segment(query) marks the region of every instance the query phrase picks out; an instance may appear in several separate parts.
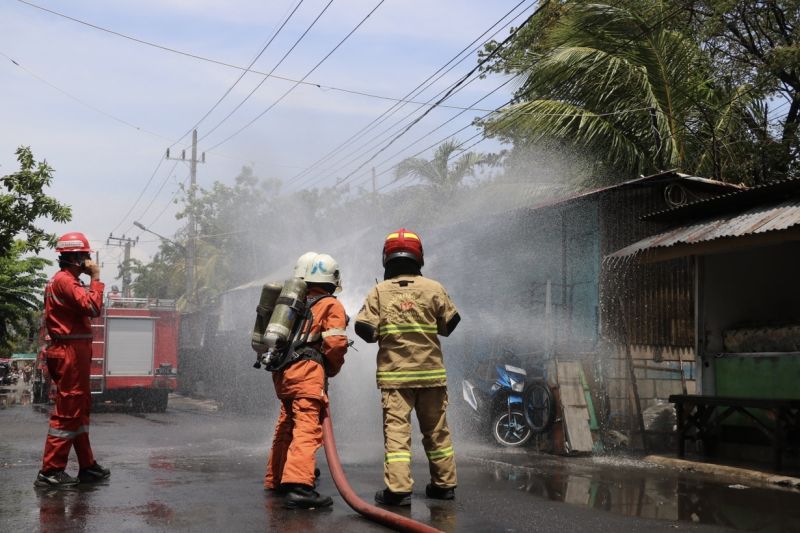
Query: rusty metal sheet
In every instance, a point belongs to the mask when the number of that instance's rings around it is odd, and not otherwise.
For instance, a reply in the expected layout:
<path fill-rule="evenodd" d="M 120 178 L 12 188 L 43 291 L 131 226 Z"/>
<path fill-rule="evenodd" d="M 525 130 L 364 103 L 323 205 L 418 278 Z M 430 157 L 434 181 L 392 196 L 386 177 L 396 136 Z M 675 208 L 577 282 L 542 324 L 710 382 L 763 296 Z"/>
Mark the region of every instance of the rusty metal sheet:
<path fill-rule="evenodd" d="M 656 235 L 648 237 L 607 256 L 607 259 L 617 259 L 632 256 L 645 251 L 657 248 L 666 248 L 680 244 L 696 244 L 721 238 L 740 237 L 748 235 L 785 230 L 800 224 L 800 200 L 795 199 L 771 206 L 766 207 L 762 206 L 751 209 L 737 215 L 727 215 L 703 222 L 681 227 Z"/>

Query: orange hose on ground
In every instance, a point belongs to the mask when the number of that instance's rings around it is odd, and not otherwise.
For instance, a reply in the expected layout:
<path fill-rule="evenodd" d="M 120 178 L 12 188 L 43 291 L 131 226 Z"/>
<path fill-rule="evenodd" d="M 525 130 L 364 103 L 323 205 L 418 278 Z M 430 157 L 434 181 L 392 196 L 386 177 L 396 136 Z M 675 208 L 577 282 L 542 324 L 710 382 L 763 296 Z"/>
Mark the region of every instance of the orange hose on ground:
<path fill-rule="evenodd" d="M 439 530 L 427 525 L 367 503 L 357 495 L 348 482 L 341 464 L 336 447 L 329 406 L 326 405 L 323 423 L 323 441 L 327 460 L 330 472 L 337 489 L 347 504 L 354 510 L 365 517 L 395 530 L 417 533 L 444 533 Z"/>

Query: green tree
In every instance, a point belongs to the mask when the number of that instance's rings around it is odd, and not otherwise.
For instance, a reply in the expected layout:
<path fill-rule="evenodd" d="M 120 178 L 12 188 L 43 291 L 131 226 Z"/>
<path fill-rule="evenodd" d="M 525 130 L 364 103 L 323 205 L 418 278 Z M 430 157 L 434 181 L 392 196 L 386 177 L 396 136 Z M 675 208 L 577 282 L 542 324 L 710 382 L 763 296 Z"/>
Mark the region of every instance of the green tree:
<path fill-rule="evenodd" d="M 800 0 L 758 0 L 746 1 L 720 0 L 673 0 L 668 3 L 678 8 L 679 24 L 688 30 L 709 57 L 714 69 L 715 78 L 730 86 L 748 87 L 748 97 L 760 100 L 748 127 L 759 131 L 753 151 L 752 173 L 756 182 L 800 174 L 800 138 L 797 133 L 800 122 Z"/>
<path fill-rule="evenodd" d="M 36 328 L 36 315 L 41 309 L 41 294 L 47 278 L 42 270 L 51 263 L 47 260 L 36 256 L 24 256 L 28 247 L 26 242 L 18 240 L 12 243 L 10 249 L 0 257 L 0 349 L 11 349 L 16 343 L 25 342 Z"/>
<path fill-rule="evenodd" d="M 747 146 L 756 133 L 739 129 L 750 124 L 752 98 L 737 87 L 712 83 L 713 77 L 707 57 L 695 41 L 675 28 L 676 7 L 670 11 L 663 1 L 640 0 L 611 5 L 581 1 L 553 3 L 540 20 L 523 29 L 515 43 L 487 71 L 520 74 L 524 80 L 512 105 L 485 122 L 486 131 L 520 147 L 536 143 L 556 143 L 590 152 L 601 164 L 595 173 L 608 179 L 620 180 L 669 168 L 678 168 L 691 172 L 708 168 L 712 177 L 739 181 L 742 177 L 729 170 L 741 168 L 741 160 L 748 157 Z"/>
<path fill-rule="evenodd" d="M 395 178 L 397 180 L 407 177 L 417 178 L 437 192 L 444 193 L 451 192 L 461 185 L 466 178 L 474 175 L 479 166 L 488 163 L 488 157 L 483 154 L 473 152 L 463 153 L 451 164 L 449 160 L 455 156 L 459 146 L 458 140 L 449 140 L 438 146 L 431 160 L 419 158 L 408 158 L 400 162 L 396 167 Z"/>
<path fill-rule="evenodd" d="M 134 294 L 140 297 L 178 299 L 183 295 L 185 288 L 185 270 L 184 266 L 185 256 L 184 250 L 179 244 L 163 242 L 159 249 L 150 262 L 145 263 L 136 259 L 130 259 L 130 269 L 132 277 L 131 288 Z"/>
<path fill-rule="evenodd" d="M 23 252 L 31 251 L 38 252 L 46 245 L 54 241 L 55 236 L 48 234 L 36 224 L 41 218 L 48 218 L 56 222 L 68 222 L 71 218 L 71 208 L 46 195 L 43 190 L 51 184 L 53 177 L 53 169 L 44 161 L 36 162 L 29 147 L 21 147 L 15 152 L 21 167 L 19 171 L 0 178 L 0 183 L 5 190 L 0 193 L 0 255 L 4 255 L 10 251 L 16 239 L 22 239 Z"/>
<path fill-rule="evenodd" d="M 71 220 L 71 211 L 69 207 L 46 195 L 44 191 L 53 181 L 53 169 L 44 161 L 36 162 L 29 147 L 19 147 L 16 152 L 20 167 L 19 171 L 0 178 L 0 349 L 8 350 L 29 344 L 31 333 L 37 329 L 36 318 L 41 308 L 41 297 L 46 278 L 43 269 L 52 263 L 48 259 L 27 255 L 33 252 L 39 252 L 46 244 L 54 242 L 55 236 L 47 233 L 37 225 L 43 219 L 50 219 L 57 222 L 65 222 Z"/>

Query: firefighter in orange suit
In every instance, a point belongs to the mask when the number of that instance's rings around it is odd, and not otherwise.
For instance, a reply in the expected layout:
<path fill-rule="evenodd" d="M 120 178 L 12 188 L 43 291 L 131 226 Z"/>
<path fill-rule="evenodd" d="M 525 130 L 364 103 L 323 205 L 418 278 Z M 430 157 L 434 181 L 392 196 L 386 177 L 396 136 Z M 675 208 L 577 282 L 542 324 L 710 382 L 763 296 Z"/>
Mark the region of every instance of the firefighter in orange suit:
<path fill-rule="evenodd" d="M 387 235 L 383 250 L 384 280 L 371 290 L 356 319 L 355 332 L 367 342 L 378 342 L 377 367 L 377 382 L 382 398 L 385 449 L 384 478 L 386 488 L 375 493 L 375 502 L 388 505 L 410 505 L 413 481 L 411 477 L 411 412 L 415 410 L 423 438 L 423 445 L 429 462 L 431 481 L 426 488 L 428 498 L 454 499 L 454 490 L 457 484 L 454 451 L 446 418 L 447 394 L 445 369 L 438 335 L 449 336 L 460 320 L 458 311 L 445 290 L 438 282 L 421 276 L 421 268 L 424 263 L 422 244 L 418 235 L 404 228 Z"/>
<path fill-rule="evenodd" d="M 45 302 L 44 317 L 45 327 L 50 340 L 45 350 L 47 369 L 57 388 L 55 406 L 50 417 L 49 429 L 45 444 L 42 468 L 33 484 L 38 487 L 65 487 L 107 479 L 111 472 L 95 461 L 89 439 L 89 419 L 91 403 L 90 380 L 90 368 L 92 356 L 92 336 L 90 318 L 99 316 L 103 303 L 104 284 L 99 279 L 100 267 L 91 260 L 91 250 L 87 239 L 82 233 L 72 232 L 61 236 L 56 243 L 60 269 L 46 286 L 44 296 Z M 78 478 L 72 477 L 65 472 L 70 451 L 74 447 L 79 463 Z M 87 273 L 91 279 L 89 287 L 85 286 L 78 277 Z"/>
<path fill-rule="evenodd" d="M 321 420 L 327 400 L 327 379 L 339 374 L 349 344 L 346 336 L 347 316 L 343 306 L 333 294 L 341 289 L 339 266 L 333 258 L 326 254 L 307 253 L 299 258 L 294 275 L 305 280 L 308 288 L 306 302 L 312 313 L 311 333 L 306 344 L 296 351 L 301 357 L 289 366 L 272 374 L 276 393 L 282 404 L 267 464 L 264 482 L 265 489 L 285 495 L 284 506 L 288 508 L 317 508 L 333 505 L 330 496 L 321 496 L 315 489 L 315 454 L 322 444 L 322 427 Z"/>

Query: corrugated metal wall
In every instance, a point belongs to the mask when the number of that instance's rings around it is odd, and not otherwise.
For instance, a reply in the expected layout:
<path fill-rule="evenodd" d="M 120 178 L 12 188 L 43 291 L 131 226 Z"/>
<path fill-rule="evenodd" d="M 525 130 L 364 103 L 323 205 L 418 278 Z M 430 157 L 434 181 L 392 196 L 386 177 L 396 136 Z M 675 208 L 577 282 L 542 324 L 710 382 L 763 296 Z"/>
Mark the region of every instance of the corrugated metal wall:
<path fill-rule="evenodd" d="M 602 326 L 604 337 L 613 341 L 635 345 L 694 347 L 693 319 L 694 315 L 692 266 L 689 259 L 677 259 L 671 261 L 652 264 L 638 264 L 632 261 L 602 264 L 601 273 L 601 292 Z M 627 189 L 601 199 L 601 228 L 603 256 L 664 229 L 662 225 L 638 220 L 642 215 L 664 208 L 663 187 Z M 623 325 L 627 325 L 627 340 L 624 329 Z"/>

